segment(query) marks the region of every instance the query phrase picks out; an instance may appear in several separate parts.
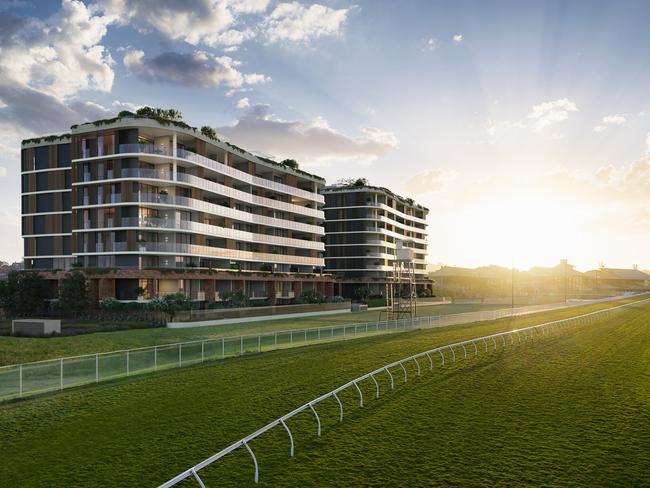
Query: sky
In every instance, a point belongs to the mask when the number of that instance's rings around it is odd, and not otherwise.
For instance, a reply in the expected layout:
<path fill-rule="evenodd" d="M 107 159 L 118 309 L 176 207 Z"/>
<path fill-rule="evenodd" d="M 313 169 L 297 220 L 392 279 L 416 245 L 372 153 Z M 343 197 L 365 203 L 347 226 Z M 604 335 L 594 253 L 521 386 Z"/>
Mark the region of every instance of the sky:
<path fill-rule="evenodd" d="M 584 271 L 598 266 L 650 268 L 650 63 L 645 61 L 650 43 L 649 2 L 439 1 L 358 1 L 286 2 L 271 0 L 119 0 L 26 2 L 0 1 L 0 260 L 21 260 L 20 217 L 20 139 L 68 130 L 71 124 L 107 117 L 145 105 L 179 109 L 190 126 L 209 125 L 239 146 L 281 159 L 291 156 L 305 169 L 334 183 L 343 178 L 360 177 L 414 199 L 429 208 L 429 262 L 457 266 L 501 265 L 523 267 L 557 264 L 564 257 Z"/>

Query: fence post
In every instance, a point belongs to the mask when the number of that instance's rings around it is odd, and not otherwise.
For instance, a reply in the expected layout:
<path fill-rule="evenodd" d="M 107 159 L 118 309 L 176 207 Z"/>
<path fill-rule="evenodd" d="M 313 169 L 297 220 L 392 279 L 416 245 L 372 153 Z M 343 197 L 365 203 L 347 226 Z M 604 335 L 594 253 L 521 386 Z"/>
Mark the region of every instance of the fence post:
<path fill-rule="evenodd" d="M 60 388 L 62 391 L 63 387 L 63 359 L 61 359 L 60 362 Z"/>
<path fill-rule="evenodd" d="M 304 341 L 306 344 L 307 340 L 307 330 L 305 327 L 304 334 Z"/>
<path fill-rule="evenodd" d="M 240 336 L 240 355 L 243 355 L 243 336 Z"/>
<path fill-rule="evenodd" d="M 19 397 L 22 397 L 23 395 L 23 367 L 21 363 L 19 366 Z"/>
<path fill-rule="evenodd" d="M 203 340 L 201 344 L 201 361 L 203 364 L 204 360 L 204 352 L 205 340 Z"/>
<path fill-rule="evenodd" d="M 130 370 L 130 354 L 128 349 L 126 352 L 126 375 L 129 376 Z"/>
<path fill-rule="evenodd" d="M 158 348 L 156 345 L 154 348 L 154 369 L 156 372 L 157 368 L 157 352 Z"/>
<path fill-rule="evenodd" d="M 261 335 L 258 335 L 258 347 L 260 354 L 261 352 Z"/>
<path fill-rule="evenodd" d="M 179 367 L 183 366 L 182 365 L 182 344 L 179 344 L 178 353 L 179 363 Z"/>
<path fill-rule="evenodd" d="M 274 332 L 274 345 L 277 346 L 277 332 Z"/>
<path fill-rule="evenodd" d="M 222 343 L 222 359 L 226 358 L 225 357 L 225 339 L 223 336 L 221 341 Z"/>
<path fill-rule="evenodd" d="M 99 355 L 97 352 L 95 359 L 95 379 L 97 383 L 99 380 Z"/>

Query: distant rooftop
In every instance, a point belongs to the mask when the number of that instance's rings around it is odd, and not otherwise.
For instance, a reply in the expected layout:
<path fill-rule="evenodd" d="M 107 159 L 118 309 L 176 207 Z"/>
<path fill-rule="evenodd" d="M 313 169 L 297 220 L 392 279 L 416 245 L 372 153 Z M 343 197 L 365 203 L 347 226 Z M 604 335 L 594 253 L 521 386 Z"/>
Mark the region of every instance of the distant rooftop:
<path fill-rule="evenodd" d="M 412 198 L 407 198 L 399 195 L 384 187 L 374 186 L 368 184 L 358 185 L 354 183 L 338 183 L 340 184 L 329 185 L 322 188 L 322 193 L 329 193 L 351 191 L 379 191 L 399 201 L 404 204 L 415 207 L 428 212 L 429 209 L 420 204 L 416 203 Z"/>

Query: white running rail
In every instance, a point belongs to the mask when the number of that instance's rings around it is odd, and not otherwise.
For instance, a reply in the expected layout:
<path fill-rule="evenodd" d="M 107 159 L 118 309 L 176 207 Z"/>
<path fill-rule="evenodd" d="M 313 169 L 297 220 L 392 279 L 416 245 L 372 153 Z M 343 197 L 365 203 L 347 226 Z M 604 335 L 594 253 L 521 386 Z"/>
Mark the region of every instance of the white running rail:
<path fill-rule="evenodd" d="M 169 488 L 188 478 L 193 478 L 201 488 L 206 487 L 198 472 L 240 447 L 244 447 L 251 457 L 254 467 L 254 480 L 256 484 L 259 480 L 259 468 L 257 460 L 249 442 L 277 426 L 282 426 L 287 433 L 290 444 L 290 456 L 294 456 L 294 442 L 292 433 L 286 421 L 301 412 L 309 410 L 313 413 L 317 426 L 317 435 L 321 436 L 321 422 L 315 407 L 318 403 L 333 397 L 339 405 L 339 420 L 343 422 L 343 404 L 337 394 L 349 388 L 354 387 L 359 397 L 359 406 L 364 407 L 364 396 L 359 384 L 367 380 L 372 380 L 376 388 L 376 399 L 380 394 L 380 388 L 375 376 L 385 373 L 390 379 L 391 389 L 394 389 L 395 381 L 390 369 L 399 367 L 404 376 L 404 383 L 409 379 L 405 364 L 414 363 L 418 377 L 422 369 L 419 359 L 433 371 L 435 357 L 443 366 L 446 360 L 456 361 L 457 352 L 466 359 L 471 355 L 478 356 L 479 348 L 487 353 L 490 349 L 497 350 L 499 342 L 503 350 L 508 344 L 513 345 L 520 342 L 530 340 L 538 336 L 548 336 L 552 332 L 566 330 L 573 325 L 590 323 L 594 320 L 605 318 L 627 307 L 650 301 L 649 298 L 598 311 L 528 327 L 480 337 L 443 346 L 428 350 L 391 363 L 358 377 L 339 387 L 297 408 L 229 446 L 159 486 L 159 488 Z"/>

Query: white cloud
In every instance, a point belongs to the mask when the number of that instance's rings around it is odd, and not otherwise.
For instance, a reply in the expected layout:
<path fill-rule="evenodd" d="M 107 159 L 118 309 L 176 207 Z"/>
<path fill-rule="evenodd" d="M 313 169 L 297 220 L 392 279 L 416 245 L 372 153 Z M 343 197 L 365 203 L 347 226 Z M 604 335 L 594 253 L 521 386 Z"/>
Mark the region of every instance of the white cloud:
<path fill-rule="evenodd" d="M 454 34 L 452 38 L 454 42 L 458 43 L 462 43 L 463 39 L 464 39 L 462 34 Z"/>
<path fill-rule="evenodd" d="M 594 127 L 594 132 L 601 132 L 605 131 L 608 127 L 618 125 L 623 125 L 626 121 L 626 116 L 621 114 L 617 114 L 613 115 L 610 115 L 603 117 L 600 124 Z"/>
<path fill-rule="evenodd" d="M 445 187 L 452 181 L 457 178 L 458 173 L 452 170 L 441 168 L 431 168 L 414 175 L 406 182 L 406 188 L 410 194 L 419 195 L 437 192 L 441 190 Z"/>
<path fill-rule="evenodd" d="M 236 106 L 238 109 L 242 109 L 250 107 L 250 103 L 248 98 L 247 97 L 243 97 L 245 98 L 241 98 L 236 104 Z"/>
<path fill-rule="evenodd" d="M 430 52 L 435 50 L 437 46 L 437 40 L 433 38 L 428 38 L 430 39 L 426 39 L 422 48 L 422 51 L 426 52 Z"/>
<path fill-rule="evenodd" d="M 237 88 L 247 84 L 256 84 L 271 80 L 262 74 L 245 74 L 236 69 L 241 63 L 226 56 L 216 56 L 203 51 L 195 51 L 191 53 L 183 53 L 171 52 L 163 53 L 152 58 L 147 58 L 142 50 L 126 51 L 123 61 L 128 70 L 137 76 L 149 82 L 164 82 L 189 86 L 208 87 L 224 85 L 230 87 Z"/>
<path fill-rule="evenodd" d="M 570 113 L 579 111 L 576 104 L 566 98 L 542 103 L 533 107 L 532 112 L 527 116 L 532 122 L 532 127 L 534 131 L 542 131 L 547 127 L 564 121 L 568 119 Z"/>
<path fill-rule="evenodd" d="M 294 158 L 306 166 L 328 163 L 335 161 L 351 161 L 367 165 L 398 145 L 398 140 L 393 133 L 376 128 L 366 127 L 361 129 L 362 136 L 352 137 L 344 134 L 331 127 L 325 118 L 317 117 L 311 120 L 283 120 L 272 114 L 270 106 L 262 104 L 248 106 L 248 113 L 233 125 L 219 128 L 218 132 L 228 137 L 237 144 L 250 149 L 274 155 L 279 158 Z"/>
<path fill-rule="evenodd" d="M 107 49 L 100 44 L 106 33 L 109 21 L 106 17 L 95 15 L 81 1 L 71 0 L 63 0 L 59 11 L 45 20 L 16 17 L 6 13 L 0 20 L 0 56 L 3 60 L 0 70 L 0 78 L 25 87 L 29 87 L 54 96 L 60 99 L 85 89 L 110 91 L 114 80 L 113 60 Z"/>
<path fill-rule="evenodd" d="M 348 15 L 349 9 L 341 9 L 337 10 L 318 4 L 306 7 L 297 2 L 279 4 L 263 22 L 262 27 L 269 42 L 291 41 L 296 42 L 307 42 L 325 36 L 335 36 L 339 35 Z"/>

